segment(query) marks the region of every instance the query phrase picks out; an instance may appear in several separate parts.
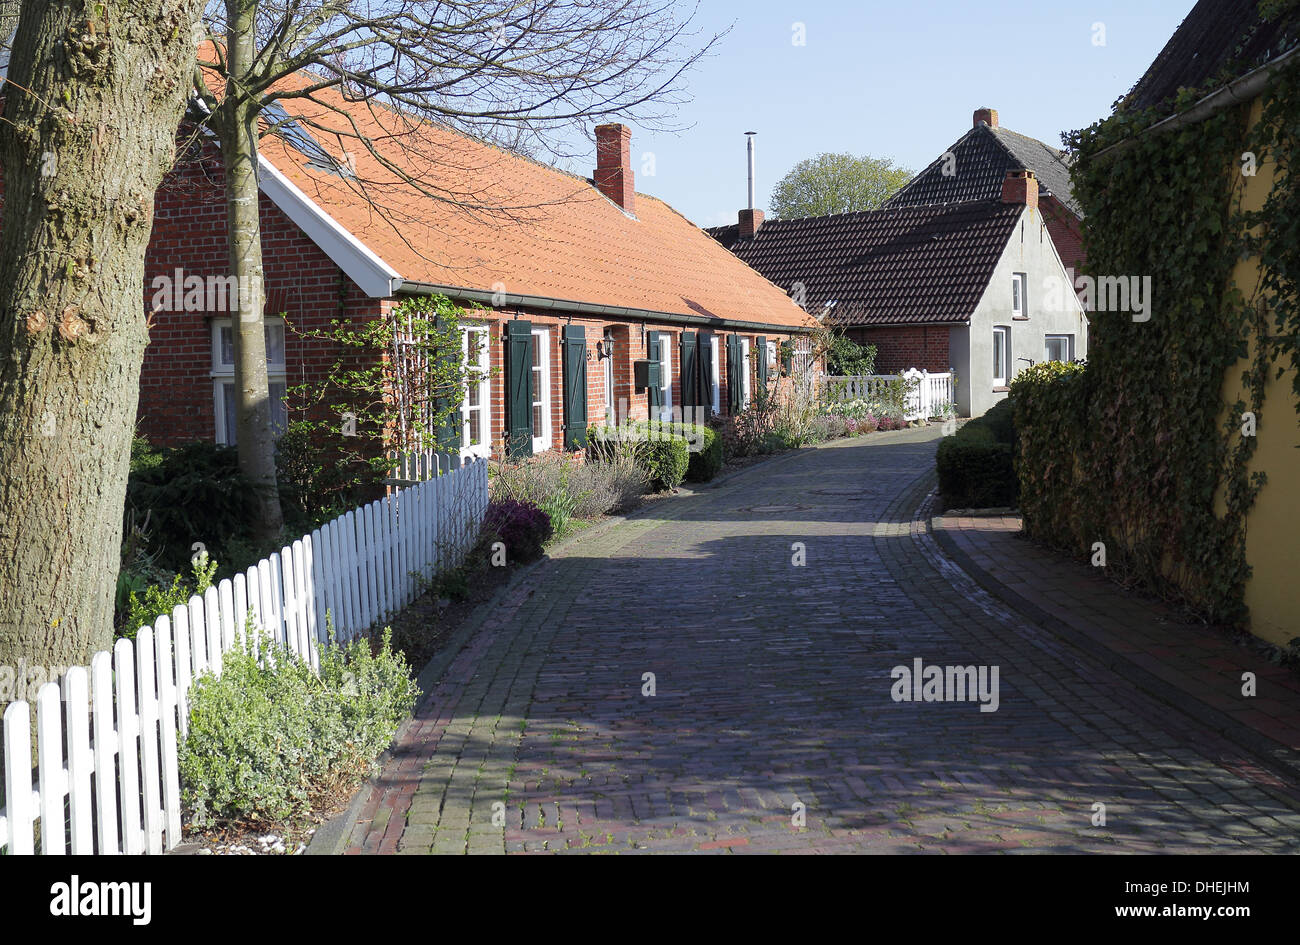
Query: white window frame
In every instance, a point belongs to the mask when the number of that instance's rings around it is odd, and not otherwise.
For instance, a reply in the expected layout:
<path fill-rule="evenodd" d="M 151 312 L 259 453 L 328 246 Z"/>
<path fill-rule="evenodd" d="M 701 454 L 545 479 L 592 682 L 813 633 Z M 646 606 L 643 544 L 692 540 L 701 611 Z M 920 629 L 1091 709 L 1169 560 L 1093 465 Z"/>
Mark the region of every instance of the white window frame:
<path fill-rule="evenodd" d="M 1067 362 L 1073 361 L 1074 355 L 1074 336 L 1070 334 L 1046 334 L 1044 337 L 1044 359 L 1048 361 L 1054 360 L 1049 356 L 1048 343 L 1053 340 L 1060 340 L 1064 342 L 1065 348 L 1065 357 L 1060 360 Z"/>
<path fill-rule="evenodd" d="M 1012 317 L 1020 319 L 1027 318 L 1027 273 L 1014 273 L 1012 279 Z"/>
<path fill-rule="evenodd" d="M 604 397 L 605 413 L 605 426 L 612 426 L 616 424 L 615 407 L 614 374 L 614 359 L 612 353 L 612 334 L 607 332 L 603 336 L 606 354 L 603 360 Z"/>
<path fill-rule="evenodd" d="M 742 374 L 743 378 L 742 389 L 742 410 L 747 409 L 751 401 L 751 384 L 750 341 L 746 338 L 740 338 L 742 353 Z"/>
<path fill-rule="evenodd" d="M 995 359 L 993 370 L 993 387 L 1006 387 L 1008 383 L 1008 376 L 1010 364 L 1010 328 L 1006 326 L 994 326 L 993 331 L 993 352 Z M 1000 335 L 1002 339 L 1002 354 L 1001 365 L 1002 373 L 999 377 L 998 370 L 999 365 L 995 362 L 998 351 L 998 339 Z"/>
<path fill-rule="evenodd" d="M 550 332 L 545 328 L 534 328 L 532 332 L 538 365 L 529 367 L 533 371 L 534 391 L 534 398 L 530 406 L 530 419 L 536 407 L 541 407 L 543 429 L 539 435 L 537 430 L 533 429 L 532 446 L 534 455 L 552 449 L 552 426 Z"/>
<path fill-rule="evenodd" d="M 709 339 L 711 355 L 711 372 L 712 388 L 711 407 L 714 414 L 720 413 L 721 402 L 720 397 L 719 337 L 712 334 Z"/>
<path fill-rule="evenodd" d="M 491 362 L 490 331 L 486 324 L 471 324 L 462 327 L 463 368 L 465 372 L 465 388 L 461 406 L 462 429 L 460 454 L 462 458 L 489 457 L 491 452 Z M 470 439 L 470 413 L 475 410 L 481 412 L 480 429 L 484 439 L 478 444 L 471 444 Z M 469 394 L 472 381 L 470 375 L 471 368 L 479 374 L 477 385 L 480 404 L 471 408 Z M 469 358 L 471 335 L 481 335 L 478 340 L 477 363 L 471 365 Z"/>
<path fill-rule="evenodd" d="M 672 346 L 669 335 L 661 332 L 659 345 L 661 376 L 661 402 L 659 419 L 666 422 L 673 422 L 673 402 L 672 393 L 673 389 L 672 368 Z"/>
<path fill-rule="evenodd" d="M 770 340 L 766 342 L 767 356 L 767 362 L 769 367 L 774 367 L 778 365 L 778 342 Z"/>
<path fill-rule="evenodd" d="M 215 442 L 220 445 L 235 445 L 235 432 L 227 429 L 225 413 L 225 386 L 233 387 L 235 382 L 235 365 L 233 359 L 233 320 L 229 318 L 217 318 L 212 320 L 210 327 L 211 351 L 211 367 L 210 376 L 213 382 L 215 429 Z M 280 361 L 267 361 L 268 386 L 277 383 L 284 384 L 287 392 L 287 368 L 283 356 Z M 226 363 L 222 358 L 221 330 L 228 327 L 232 332 L 232 362 Z M 262 322 L 267 329 L 278 327 L 282 338 L 281 349 L 282 355 L 287 346 L 283 319 L 278 317 L 265 317 Z"/>

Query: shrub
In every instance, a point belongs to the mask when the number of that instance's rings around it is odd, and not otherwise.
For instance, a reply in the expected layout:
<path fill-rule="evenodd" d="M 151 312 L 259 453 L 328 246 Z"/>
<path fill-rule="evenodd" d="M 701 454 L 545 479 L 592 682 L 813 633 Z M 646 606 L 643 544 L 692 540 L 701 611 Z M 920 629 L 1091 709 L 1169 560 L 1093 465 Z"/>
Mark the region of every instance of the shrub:
<path fill-rule="evenodd" d="M 573 485 L 578 496 L 576 511 L 582 518 L 594 518 L 600 515 L 624 511 L 635 507 L 650 485 L 649 475 L 638 462 L 632 444 L 616 444 L 603 458 L 591 456 L 588 462 L 574 468 L 572 476 Z"/>
<path fill-rule="evenodd" d="M 188 572 L 194 543 L 200 541 L 214 558 L 237 566 L 228 553 L 228 545 L 252 538 L 258 506 L 253 500 L 255 487 L 238 469 L 237 449 L 201 441 L 157 450 L 143 440 L 133 441 L 131 467 L 127 487 L 125 532 L 129 532 L 136 516 L 145 516 L 154 539 L 152 557 L 158 567 L 173 573 Z"/>
<path fill-rule="evenodd" d="M 376 757 L 390 743 L 398 725 L 413 709 L 419 692 L 404 657 L 392 650 L 387 629 L 375 654 L 367 640 L 355 640 L 345 648 L 331 645 L 321 656 L 319 676 L 304 661 L 280 645 L 267 643 L 261 659 L 239 646 L 225 654 L 221 677 L 206 673 L 197 680 L 192 693 L 188 733 L 178 752 L 184 799 L 197 826 L 226 821 L 252 821 L 267 824 L 284 823 L 309 814 L 320 801 L 368 774 Z"/>
<path fill-rule="evenodd" d="M 212 584 L 218 568 L 217 561 L 210 561 L 205 552 L 194 556 L 191 567 L 193 587 L 189 586 L 179 574 L 173 576 L 170 584 L 150 584 L 140 593 L 133 589 L 129 591 L 125 621 L 119 629 L 119 635 L 133 639 L 140 628 L 147 625 L 152 625 L 159 616 L 170 615 L 175 607 L 186 605 L 192 596 L 202 596 Z M 123 583 L 119 574 L 119 587 Z"/>
<path fill-rule="evenodd" d="M 683 425 L 638 422 L 614 427 L 598 427 L 589 432 L 589 452 L 603 462 L 619 444 L 630 444 L 638 463 L 645 471 L 654 490 L 675 489 L 685 478 L 690 462 L 690 442 L 686 434 L 687 427 Z M 690 430 L 701 429 L 691 425 Z"/>
<path fill-rule="evenodd" d="M 518 563 L 523 563 L 537 559 L 542 555 L 544 543 L 552 537 L 554 530 L 549 515 L 536 505 L 511 499 L 490 502 L 485 514 L 483 527 L 505 544 L 509 558 Z"/>
<path fill-rule="evenodd" d="M 944 507 L 980 508 L 1015 505 L 1018 497 L 1018 486 L 1015 475 L 1013 446 L 1014 426 L 1006 419 L 1012 415 L 1010 406 L 973 420 L 962 426 L 954 436 L 944 438 L 936 453 L 936 466 Z"/>
<path fill-rule="evenodd" d="M 1025 533 L 1031 537 L 1070 551 L 1089 547 L 1105 527 L 1094 510 L 1105 506 L 1097 491 L 1103 486 L 1084 473 L 1090 449 L 1089 405 L 1095 398 L 1089 386 L 1094 382 L 1085 363 L 1043 362 L 1020 373 L 1012 382 L 1017 470 Z"/>
<path fill-rule="evenodd" d="M 864 376 L 873 374 L 877 351 L 875 345 L 861 345 L 841 335 L 836 335 L 827 353 L 828 371 L 833 375 Z"/>
<path fill-rule="evenodd" d="M 816 439 L 822 441 L 840 438 L 848 435 L 850 430 L 849 425 L 850 421 L 838 416 L 827 414 L 814 421 L 813 428 Z"/>
<path fill-rule="evenodd" d="M 693 482 L 706 482 L 712 480 L 722 468 L 724 460 L 722 439 L 718 431 L 707 426 L 684 424 L 680 428 L 692 442 L 694 449 L 690 451 L 686 479 Z"/>
<path fill-rule="evenodd" d="M 517 462 L 498 461 L 491 468 L 490 491 L 492 499 L 502 501 L 509 499 L 538 506 L 549 515 L 555 535 L 564 533 L 573 517 L 588 519 L 633 507 L 649 486 L 648 475 L 639 465 L 631 444 L 617 444 L 602 456 L 591 450 L 585 463 L 575 454 L 564 455 L 551 452 Z"/>

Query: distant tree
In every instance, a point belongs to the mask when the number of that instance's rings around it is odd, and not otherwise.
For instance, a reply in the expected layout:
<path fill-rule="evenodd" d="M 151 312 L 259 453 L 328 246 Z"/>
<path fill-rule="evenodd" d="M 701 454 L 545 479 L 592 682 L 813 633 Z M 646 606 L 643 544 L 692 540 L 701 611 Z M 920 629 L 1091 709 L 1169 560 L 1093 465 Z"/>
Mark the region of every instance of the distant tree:
<path fill-rule="evenodd" d="M 773 217 L 785 219 L 818 216 L 878 209 L 886 199 L 902 187 L 914 175 L 911 170 L 895 165 L 891 159 L 881 159 L 868 156 L 857 157 L 847 153 L 823 153 L 812 158 L 801 161 L 776 184 L 768 206 Z"/>

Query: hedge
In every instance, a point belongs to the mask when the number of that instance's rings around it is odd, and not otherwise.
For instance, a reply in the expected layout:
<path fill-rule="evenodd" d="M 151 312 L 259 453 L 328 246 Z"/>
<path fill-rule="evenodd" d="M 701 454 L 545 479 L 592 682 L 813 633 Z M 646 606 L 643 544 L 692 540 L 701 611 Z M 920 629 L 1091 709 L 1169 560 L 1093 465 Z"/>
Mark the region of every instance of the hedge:
<path fill-rule="evenodd" d="M 1076 552 L 1089 546 L 1101 532 L 1103 523 L 1086 514 L 1098 485 L 1082 472 L 1082 463 L 1090 449 L 1088 415 L 1092 397 L 1086 363 L 1044 362 L 1022 372 L 1012 383 L 1017 439 L 1016 461 L 1025 534 L 1055 547 Z"/>
<path fill-rule="evenodd" d="M 1011 403 L 1008 398 L 998 404 L 983 416 L 970 421 L 940 443 L 936 455 L 936 468 L 944 508 L 977 508 L 1014 506 L 1019 496 L 1014 464 L 1015 432 Z"/>

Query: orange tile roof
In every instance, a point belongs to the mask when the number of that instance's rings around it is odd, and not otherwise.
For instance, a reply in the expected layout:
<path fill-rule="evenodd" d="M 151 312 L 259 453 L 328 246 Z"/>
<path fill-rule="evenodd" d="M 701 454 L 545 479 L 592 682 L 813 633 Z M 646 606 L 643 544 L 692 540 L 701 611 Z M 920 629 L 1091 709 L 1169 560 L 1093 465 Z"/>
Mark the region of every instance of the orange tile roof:
<path fill-rule="evenodd" d="M 278 135 L 262 138 L 261 152 L 267 161 L 407 281 L 489 292 L 503 290 L 509 294 L 792 327 L 810 327 L 814 322 L 789 297 L 665 203 L 637 193 L 634 219 L 597 191 L 591 182 L 429 122 L 415 122 L 381 106 L 348 103 L 332 88 L 308 98 L 285 101 L 289 114 L 302 117 L 316 142 L 356 172 L 352 179 L 317 169 Z M 373 142 L 373 154 L 359 139 L 332 134 L 349 122 Z"/>

